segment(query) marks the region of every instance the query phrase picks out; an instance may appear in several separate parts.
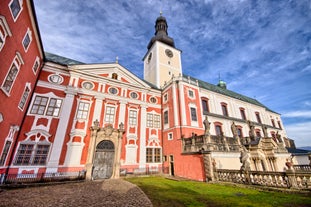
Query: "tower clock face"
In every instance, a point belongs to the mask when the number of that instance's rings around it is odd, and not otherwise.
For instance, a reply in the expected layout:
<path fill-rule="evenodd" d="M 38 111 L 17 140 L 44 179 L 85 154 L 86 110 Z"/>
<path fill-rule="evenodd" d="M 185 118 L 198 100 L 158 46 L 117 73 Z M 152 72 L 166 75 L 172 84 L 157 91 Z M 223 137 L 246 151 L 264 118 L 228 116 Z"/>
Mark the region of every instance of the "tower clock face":
<path fill-rule="evenodd" d="M 173 57 L 173 53 L 170 49 L 166 49 L 165 52 L 168 57 L 172 58 Z"/>

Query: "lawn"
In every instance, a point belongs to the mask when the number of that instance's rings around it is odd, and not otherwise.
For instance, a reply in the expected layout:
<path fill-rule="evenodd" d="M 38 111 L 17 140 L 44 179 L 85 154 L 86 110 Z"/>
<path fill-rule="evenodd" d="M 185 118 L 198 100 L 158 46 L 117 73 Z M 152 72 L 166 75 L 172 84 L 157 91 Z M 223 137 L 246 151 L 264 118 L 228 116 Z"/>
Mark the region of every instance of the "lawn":
<path fill-rule="evenodd" d="M 126 180 L 135 184 L 141 188 L 149 198 L 153 204 L 154 207 L 183 207 L 187 206 L 192 207 L 205 207 L 210 206 L 214 207 L 223 206 L 233 207 L 238 206 L 261 207 L 273 207 L 271 206 L 279 207 L 283 206 L 288 207 L 304 207 L 311 206 L 311 194 L 292 194 L 283 192 L 265 191 L 248 188 L 242 186 L 240 187 L 231 185 L 204 183 L 205 182 L 185 181 L 178 181 L 167 179 L 163 177 L 135 177 L 126 179 Z"/>

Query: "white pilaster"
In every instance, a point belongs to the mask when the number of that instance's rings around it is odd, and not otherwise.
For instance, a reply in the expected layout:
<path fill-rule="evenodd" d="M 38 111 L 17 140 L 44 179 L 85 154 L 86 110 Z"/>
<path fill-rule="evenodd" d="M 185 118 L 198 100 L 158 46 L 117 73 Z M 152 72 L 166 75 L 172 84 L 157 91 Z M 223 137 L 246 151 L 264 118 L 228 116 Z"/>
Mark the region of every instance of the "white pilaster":
<path fill-rule="evenodd" d="M 175 126 L 179 125 L 178 120 L 178 109 L 177 105 L 176 90 L 176 86 L 175 84 L 177 83 L 173 82 L 172 87 L 172 94 L 173 102 L 174 118 L 174 126 Z"/>
<path fill-rule="evenodd" d="M 70 117 L 71 110 L 73 103 L 76 93 L 75 89 L 71 87 L 67 87 L 66 91 L 65 89 L 66 96 L 64 100 L 63 106 L 63 110 L 61 111 L 58 128 L 57 129 L 55 135 L 54 143 L 53 143 L 49 160 L 47 166 L 47 172 L 57 172 L 57 168 L 58 168 L 61 151 L 62 151 L 65 137 L 68 126 L 68 122 Z"/>
<path fill-rule="evenodd" d="M 140 132 L 140 148 L 139 152 L 140 152 L 139 164 L 140 168 L 144 168 L 146 164 L 146 106 L 141 106 L 141 115 Z"/>
<path fill-rule="evenodd" d="M 119 124 L 122 123 L 124 124 L 125 122 L 126 106 L 127 102 L 123 100 L 120 100 L 120 107 L 119 120 Z"/>
<path fill-rule="evenodd" d="M 181 81 L 179 83 L 179 95 L 180 95 L 179 99 L 179 103 L 181 112 L 180 114 L 182 122 L 182 126 L 185 126 L 187 123 L 186 116 L 184 117 L 182 116 L 186 115 L 185 104 L 184 89 L 184 87 Z"/>
<path fill-rule="evenodd" d="M 95 103 L 94 111 L 93 114 L 93 118 L 92 122 L 93 124 L 95 120 L 101 121 L 100 120 L 100 119 L 103 103 L 103 99 L 99 97 L 94 97 L 96 98 Z"/>

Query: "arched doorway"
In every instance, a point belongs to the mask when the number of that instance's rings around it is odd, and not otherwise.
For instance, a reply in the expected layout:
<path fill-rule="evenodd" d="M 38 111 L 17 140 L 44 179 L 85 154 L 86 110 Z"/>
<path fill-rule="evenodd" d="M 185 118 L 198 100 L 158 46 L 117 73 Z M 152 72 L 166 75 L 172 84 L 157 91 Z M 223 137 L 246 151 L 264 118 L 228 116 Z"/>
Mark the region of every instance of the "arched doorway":
<path fill-rule="evenodd" d="M 109 140 L 102 140 L 96 147 L 95 156 L 93 166 L 93 171 L 92 175 L 93 179 L 108 179 L 112 176 L 113 172 L 114 160 L 115 151 L 115 147 L 113 142 Z"/>

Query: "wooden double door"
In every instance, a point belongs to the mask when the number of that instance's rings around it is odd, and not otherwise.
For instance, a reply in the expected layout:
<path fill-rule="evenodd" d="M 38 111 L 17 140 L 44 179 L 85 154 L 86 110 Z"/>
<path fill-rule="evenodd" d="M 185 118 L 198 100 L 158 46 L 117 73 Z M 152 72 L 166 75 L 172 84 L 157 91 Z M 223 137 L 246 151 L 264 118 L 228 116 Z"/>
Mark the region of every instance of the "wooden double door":
<path fill-rule="evenodd" d="M 115 148 L 114 144 L 112 141 L 108 140 L 102 140 L 96 147 L 95 156 L 93 166 L 93 171 L 92 175 L 93 179 L 108 179 L 112 176 L 114 168 Z"/>

